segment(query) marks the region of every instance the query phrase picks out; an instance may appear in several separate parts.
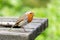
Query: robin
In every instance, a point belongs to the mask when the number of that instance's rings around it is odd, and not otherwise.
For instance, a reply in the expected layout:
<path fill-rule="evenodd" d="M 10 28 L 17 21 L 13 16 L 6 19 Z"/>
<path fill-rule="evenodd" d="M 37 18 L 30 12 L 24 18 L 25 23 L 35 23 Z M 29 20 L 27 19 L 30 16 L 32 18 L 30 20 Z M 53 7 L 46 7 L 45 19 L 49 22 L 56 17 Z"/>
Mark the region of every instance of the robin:
<path fill-rule="evenodd" d="M 10 29 L 11 31 L 11 28 L 15 27 L 13 26 L 18 26 L 24 29 L 24 31 L 26 31 L 23 26 L 28 24 L 29 23 L 33 20 L 34 13 L 30 11 L 26 12 L 22 17 L 19 17 L 15 24 L 16 25 L 13 25 Z"/>

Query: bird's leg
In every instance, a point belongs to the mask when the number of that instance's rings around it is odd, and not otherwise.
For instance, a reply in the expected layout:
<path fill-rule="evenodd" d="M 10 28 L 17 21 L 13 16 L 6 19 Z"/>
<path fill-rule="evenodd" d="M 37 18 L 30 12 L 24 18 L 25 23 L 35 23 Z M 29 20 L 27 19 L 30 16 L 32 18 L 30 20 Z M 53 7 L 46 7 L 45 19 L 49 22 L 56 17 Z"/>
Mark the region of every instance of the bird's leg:
<path fill-rule="evenodd" d="M 23 28 L 24 32 L 26 32 L 25 28 L 22 26 L 20 27 Z"/>

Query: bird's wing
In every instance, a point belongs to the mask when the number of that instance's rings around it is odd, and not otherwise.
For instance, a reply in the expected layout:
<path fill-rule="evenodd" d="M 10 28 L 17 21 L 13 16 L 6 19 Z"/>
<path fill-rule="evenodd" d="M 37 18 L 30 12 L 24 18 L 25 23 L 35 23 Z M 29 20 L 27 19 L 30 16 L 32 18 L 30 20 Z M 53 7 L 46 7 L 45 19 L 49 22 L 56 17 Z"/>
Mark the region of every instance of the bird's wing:
<path fill-rule="evenodd" d="M 18 26 L 23 26 L 29 23 L 26 21 L 28 20 L 28 16 L 26 15 L 24 18 L 24 20 L 20 22 Z"/>
<path fill-rule="evenodd" d="M 19 17 L 15 24 L 15 26 L 18 26 L 20 22 L 24 20 L 26 16 L 26 15 L 21 16 L 23 17 Z"/>

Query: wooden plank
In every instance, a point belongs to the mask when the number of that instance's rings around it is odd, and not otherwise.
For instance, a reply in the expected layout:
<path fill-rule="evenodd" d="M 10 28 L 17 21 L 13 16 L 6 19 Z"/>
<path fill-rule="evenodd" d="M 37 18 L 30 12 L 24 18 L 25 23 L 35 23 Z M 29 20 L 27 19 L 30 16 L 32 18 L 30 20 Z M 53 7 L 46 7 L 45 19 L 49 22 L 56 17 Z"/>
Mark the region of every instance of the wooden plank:
<path fill-rule="evenodd" d="M 7 31 L 11 28 L 6 28 L 5 26 L 3 29 L 3 26 L 0 26 L 0 40 L 33 40 L 43 31 L 47 28 L 48 24 L 48 20 L 45 18 L 37 18 L 39 19 L 35 18 L 34 18 L 32 22 L 24 26 L 24 27 L 27 32 L 23 32 L 25 31 L 21 28 L 12 28 L 12 30 L 11 31 Z M 9 22 L 14 22 L 18 19 L 16 18 L 8 18 L 0 17 L 0 22 L 6 22 L 4 23 Z"/>

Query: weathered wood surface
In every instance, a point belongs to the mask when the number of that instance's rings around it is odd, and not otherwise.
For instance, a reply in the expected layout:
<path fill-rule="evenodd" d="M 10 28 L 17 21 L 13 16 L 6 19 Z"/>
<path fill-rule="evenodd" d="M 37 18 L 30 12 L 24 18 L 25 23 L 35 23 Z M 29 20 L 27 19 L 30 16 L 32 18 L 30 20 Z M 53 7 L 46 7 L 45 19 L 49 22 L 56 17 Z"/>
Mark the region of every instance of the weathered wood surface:
<path fill-rule="evenodd" d="M 43 31 L 47 28 L 48 24 L 48 20 L 45 18 L 38 18 L 40 19 L 36 18 L 38 19 L 34 18 L 33 21 L 25 26 L 24 26 L 27 32 L 23 32 L 25 31 L 21 28 L 14 28 L 10 31 L 7 31 L 11 28 L 7 28 L 0 26 L 0 40 L 33 40 Z M 1 17 L 0 20 L 0 22 L 14 22 L 18 19 L 16 18 L 5 18 Z"/>

